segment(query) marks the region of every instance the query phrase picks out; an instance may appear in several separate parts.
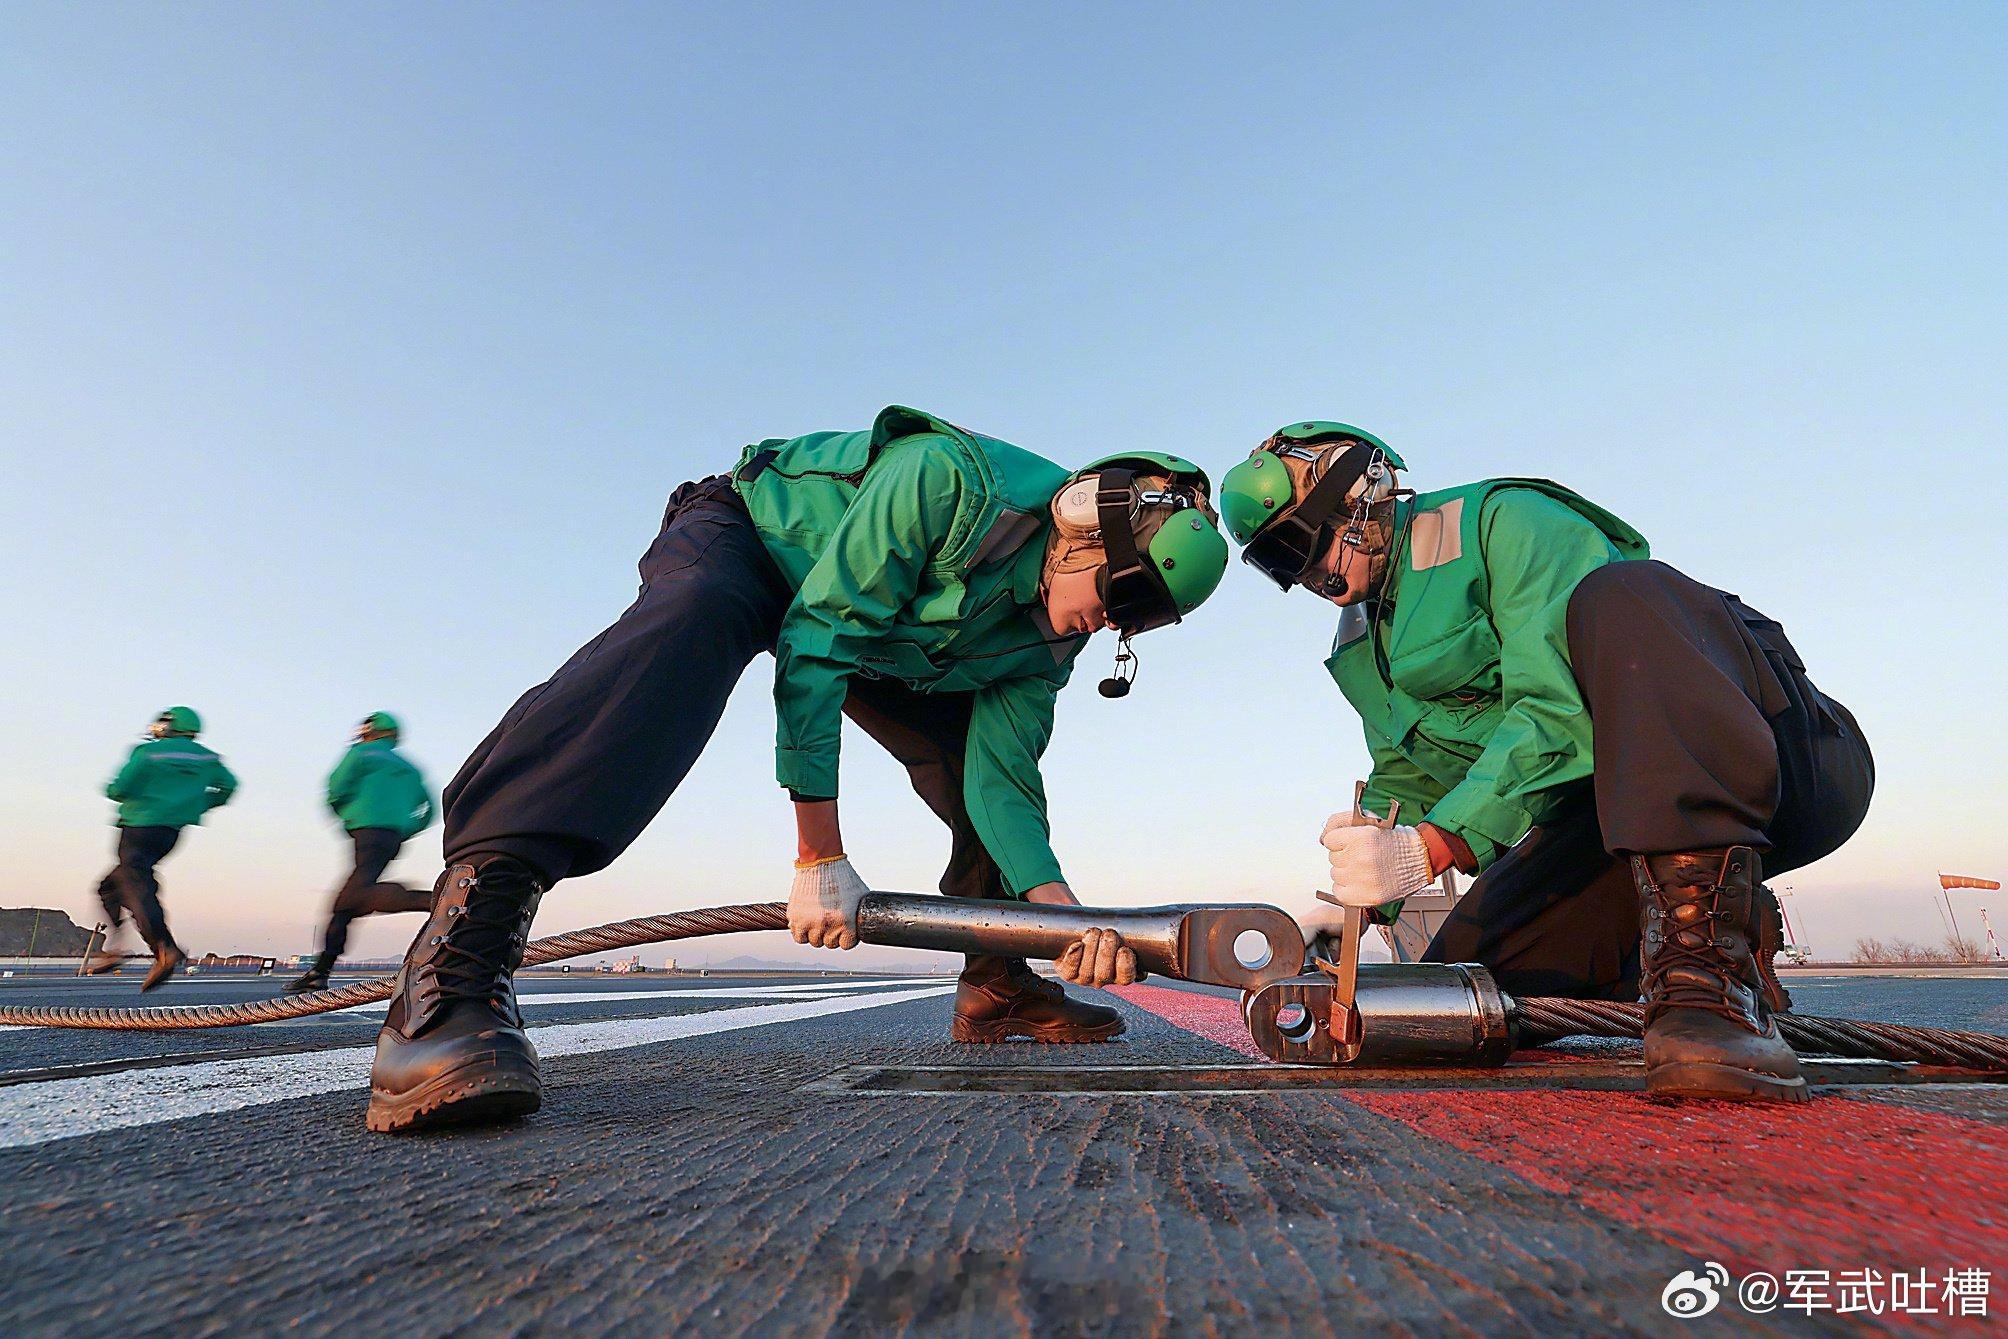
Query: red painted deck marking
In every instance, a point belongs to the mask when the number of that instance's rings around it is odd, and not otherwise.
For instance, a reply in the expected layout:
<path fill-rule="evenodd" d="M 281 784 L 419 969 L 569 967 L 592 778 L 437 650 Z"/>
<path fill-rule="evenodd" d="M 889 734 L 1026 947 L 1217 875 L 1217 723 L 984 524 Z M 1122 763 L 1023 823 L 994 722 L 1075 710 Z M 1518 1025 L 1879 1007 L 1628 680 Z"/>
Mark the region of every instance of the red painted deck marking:
<path fill-rule="evenodd" d="M 1804 1269 L 1998 1267 L 2008 1256 L 2008 1212 L 1994 1191 L 2008 1182 L 2008 1133 L 1990 1122 L 1856 1099 L 1830 1097 L 1794 1107 L 1709 1103 L 1656 1104 L 1630 1092 L 1382 1091 L 1334 1094 L 1514 1173 L 1530 1183 L 1734 1271 Z M 1257 1056 L 1232 999 L 1137 985 L 1115 992 L 1199 1036 Z"/>
<path fill-rule="evenodd" d="M 1256 1059 L 1266 1058 L 1253 1042 L 1236 1000 L 1145 984 L 1112 987 L 1110 992 L 1156 1014 L 1179 1027 Z"/>

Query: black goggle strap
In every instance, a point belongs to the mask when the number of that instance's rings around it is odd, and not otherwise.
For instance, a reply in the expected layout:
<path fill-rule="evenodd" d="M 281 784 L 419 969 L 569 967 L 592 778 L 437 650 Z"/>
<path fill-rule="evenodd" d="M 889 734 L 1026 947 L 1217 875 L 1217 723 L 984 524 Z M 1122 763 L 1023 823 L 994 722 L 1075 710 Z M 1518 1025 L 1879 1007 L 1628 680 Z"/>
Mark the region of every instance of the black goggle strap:
<path fill-rule="evenodd" d="M 1130 505 L 1136 497 L 1132 471 L 1118 466 L 1103 469 L 1097 496 L 1101 537 L 1105 555 L 1107 576 L 1103 595 L 1111 618 L 1127 630 L 1146 630 L 1128 625 L 1143 622 L 1130 616 L 1142 592 L 1146 602 L 1158 607 L 1145 612 L 1148 619 L 1155 620 L 1169 614 L 1168 623 L 1181 621 L 1164 580 L 1138 550 L 1130 518 Z M 1150 621 L 1148 627 L 1164 626 L 1162 622 Z"/>
<path fill-rule="evenodd" d="M 1318 481 L 1303 501 L 1265 530 L 1277 532 L 1269 545 L 1261 545 L 1261 533 L 1244 550 L 1244 557 L 1282 583 L 1301 581 L 1309 568 L 1321 558 L 1329 544 L 1324 535 L 1333 518 L 1346 504 L 1347 494 L 1383 453 L 1364 442 L 1351 447 Z M 1278 570 L 1287 554 L 1289 562 L 1296 563 L 1300 551 L 1303 559 L 1295 574 Z M 1288 545 L 1283 536 L 1293 533 L 1301 537 L 1301 545 Z"/>

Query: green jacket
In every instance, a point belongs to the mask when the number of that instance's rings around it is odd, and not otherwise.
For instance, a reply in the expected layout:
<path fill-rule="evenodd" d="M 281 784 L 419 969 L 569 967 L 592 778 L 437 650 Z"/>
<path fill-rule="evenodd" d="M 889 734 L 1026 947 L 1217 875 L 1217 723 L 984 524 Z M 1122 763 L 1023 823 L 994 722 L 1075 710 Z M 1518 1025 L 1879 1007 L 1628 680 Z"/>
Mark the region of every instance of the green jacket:
<path fill-rule="evenodd" d="M 1366 803 L 1377 814 L 1399 800 L 1402 822 L 1426 820 L 1466 841 L 1481 870 L 1551 814 L 1569 789 L 1593 774 L 1592 727 L 1571 668 L 1565 623 L 1569 598 L 1584 575 L 1610 562 L 1648 557 L 1647 541 L 1620 519 L 1557 483 L 1509 477 L 1428 493 L 1402 503 L 1387 588 L 1373 615 L 1358 605 L 1344 610 L 1327 668 L 1362 718 L 1373 765 Z"/>
<path fill-rule="evenodd" d="M 388 828 L 407 839 L 428 827 L 435 814 L 436 806 L 419 770 L 395 750 L 388 738 L 356 743 L 349 748 L 327 779 L 327 802 L 347 831 L 363 828 Z"/>
<path fill-rule="evenodd" d="M 125 764 L 105 788 L 105 796 L 118 803 L 118 827 L 166 826 L 175 828 L 200 823 L 205 812 L 228 802 L 238 782 L 216 753 L 191 739 L 179 737 L 143 741 L 132 749 Z"/>
<path fill-rule="evenodd" d="M 1040 760 L 1050 738 L 1057 695 L 1086 637 L 1055 638 L 1037 591 L 1049 526 L 1049 504 L 1069 472 L 1012 444 L 970 433 L 919 411 L 893 406 L 880 413 L 872 430 L 766 440 L 746 448 L 732 477 L 767 548 L 796 594 L 783 619 L 776 650 L 777 779 L 800 797 L 837 796 L 841 712 L 852 676 L 892 678 L 920 692 L 973 692 L 963 785 L 971 820 L 1014 895 L 1062 876 L 1051 846 Z"/>

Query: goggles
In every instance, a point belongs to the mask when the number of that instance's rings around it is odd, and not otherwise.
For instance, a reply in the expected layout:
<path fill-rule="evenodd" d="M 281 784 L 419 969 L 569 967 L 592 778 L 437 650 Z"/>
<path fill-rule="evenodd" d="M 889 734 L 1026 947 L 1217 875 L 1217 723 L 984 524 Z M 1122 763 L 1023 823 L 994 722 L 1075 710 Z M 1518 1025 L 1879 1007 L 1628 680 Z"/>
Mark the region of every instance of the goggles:
<path fill-rule="evenodd" d="M 1345 452 L 1314 486 L 1302 502 L 1260 529 L 1244 547 L 1242 558 L 1285 591 L 1305 580 L 1330 549 L 1335 535 L 1334 518 L 1348 508 L 1347 495 L 1384 457 L 1379 448 L 1361 442 Z"/>

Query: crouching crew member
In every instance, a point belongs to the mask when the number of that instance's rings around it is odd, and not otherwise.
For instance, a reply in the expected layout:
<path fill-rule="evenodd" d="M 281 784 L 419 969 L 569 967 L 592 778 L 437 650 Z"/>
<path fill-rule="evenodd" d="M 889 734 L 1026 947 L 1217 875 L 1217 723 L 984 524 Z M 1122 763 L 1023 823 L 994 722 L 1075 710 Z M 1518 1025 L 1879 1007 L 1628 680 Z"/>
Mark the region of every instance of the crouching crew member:
<path fill-rule="evenodd" d="M 377 711 L 362 719 L 351 746 L 327 779 L 326 800 L 353 843 L 353 869 L 337 893 L 326 927 L 322 950 L 305 973 L 285 987 L 288 994 L 326 989 L 332 969 L 345 950 L 350 926 L 360 916 L 429 910 L 432 894 L 381 878 L 405 842 L 431 824 L 437 808 L 418 768 L 397 751 L 402 726 L 389 712 Z"/>
<path fill-rule="evenodd" d="M 106 796 L 117 803 L 117 863 L 96 889 L 109 923 L 105 941 L 85 965 L 87 974 L 117 971 L 125 955 L 112 947 L 120 935 L 128 911 L 155 959 L 140 988 L 150 992 L 173 975 L 186 958 L 168 929 L 155 867 L 178 843 L 183 826 L 200 824 L 207 811 L 228 802 L 238 783 L 217 754 L 195 741 L 202 727 L 198 714 L 188 706 L 174 706 L 164 710 L 149 728 L 149 738 L 134 746 L 120 771 L 105 788 Z"/>
<path fill-rule="evenodd" d="M 1482 874 L 1429 946 L 1428 960 L 1481 962 L 1514 994 L 1646 1001 L 1647 1088 L 1656 1095 L 1803 1101 L 1807 1086 L 1771 1015 L 1790 1006 L 1772 966 L 1783 936 L 1776 900 L 1761 881 L 1834 852 L 1863 821 L 1874 781 L 1871 754 L 1850 712 L 1815 688 L 1778 622 L 1648 556 L 1647 541 L 1612 513 L 1547 480 L 1502 478 L 1416 495 L 1397 486 L 1402 461 L 1374 436 L 1344 424 L 1312 422 L 1281 429 L 1222 480 L 1221 511 L 1245 558 L 1286 589 L 1299 585 L 1343 608 L 1327 669 L 1362 719 L 1373 764 L 1364 808 L 1384 819 L 1398 805 L 1397 825 L 1386 830 L 1338 813 L 1324 831 L 1336 895 L 1354 906 L 1385 905 L 1418 891 L 1449 866 Z M 1300 909 L 1307 928 L 1332 929 L 1337 910 L 1315 901 Z"/>
<path fill-rule="evenodd" d="M 1088 637 L 1106 626 L 1128 636 L 1177 621 L 1213 592 L 1227 561 L 1202 472 L 1182 459 L 1149 451 L 1113 455 L 1075 474 L 1017 447 L 910 409 L 889 407 L 869 430 L 767 440 L 746 448 L 732 473 L 679 486 L 641 566 L 641 593 L 620 619 L 514 705 L 444 792 L 445 860 L 429 922 L 412 945 L 377 1048 L 368 1123 L 378 1131 L 504 1117 L 536 1109 L 541 1084 L 511 988 L 539 897 L 558 880 L 604 869 L 645 828 L 696 761 L 745 667 L 763 650 L 776 655 L 777 779 L 793 796 L 798 840 L 788 922 L 797 942 L 842 949 L 856 944 L 855 909 L 869 886 L 849 861 L 838 822 L 839 721 L 846 714 L 905 765 L 916 791 L 953 834 L 943 893 L 1074 903 L 1051 845 L 1040 761 L 1052 731 L 1055 699 Z M 1116 1011 L 1073 1000 L 1017 960 L 971 957 L 959 983 L 951 1031 L 957 1040 L 1098 1041 L 1123 1030 Z M 1074 955 L 1072 979 L 1103 982 Z"/>

